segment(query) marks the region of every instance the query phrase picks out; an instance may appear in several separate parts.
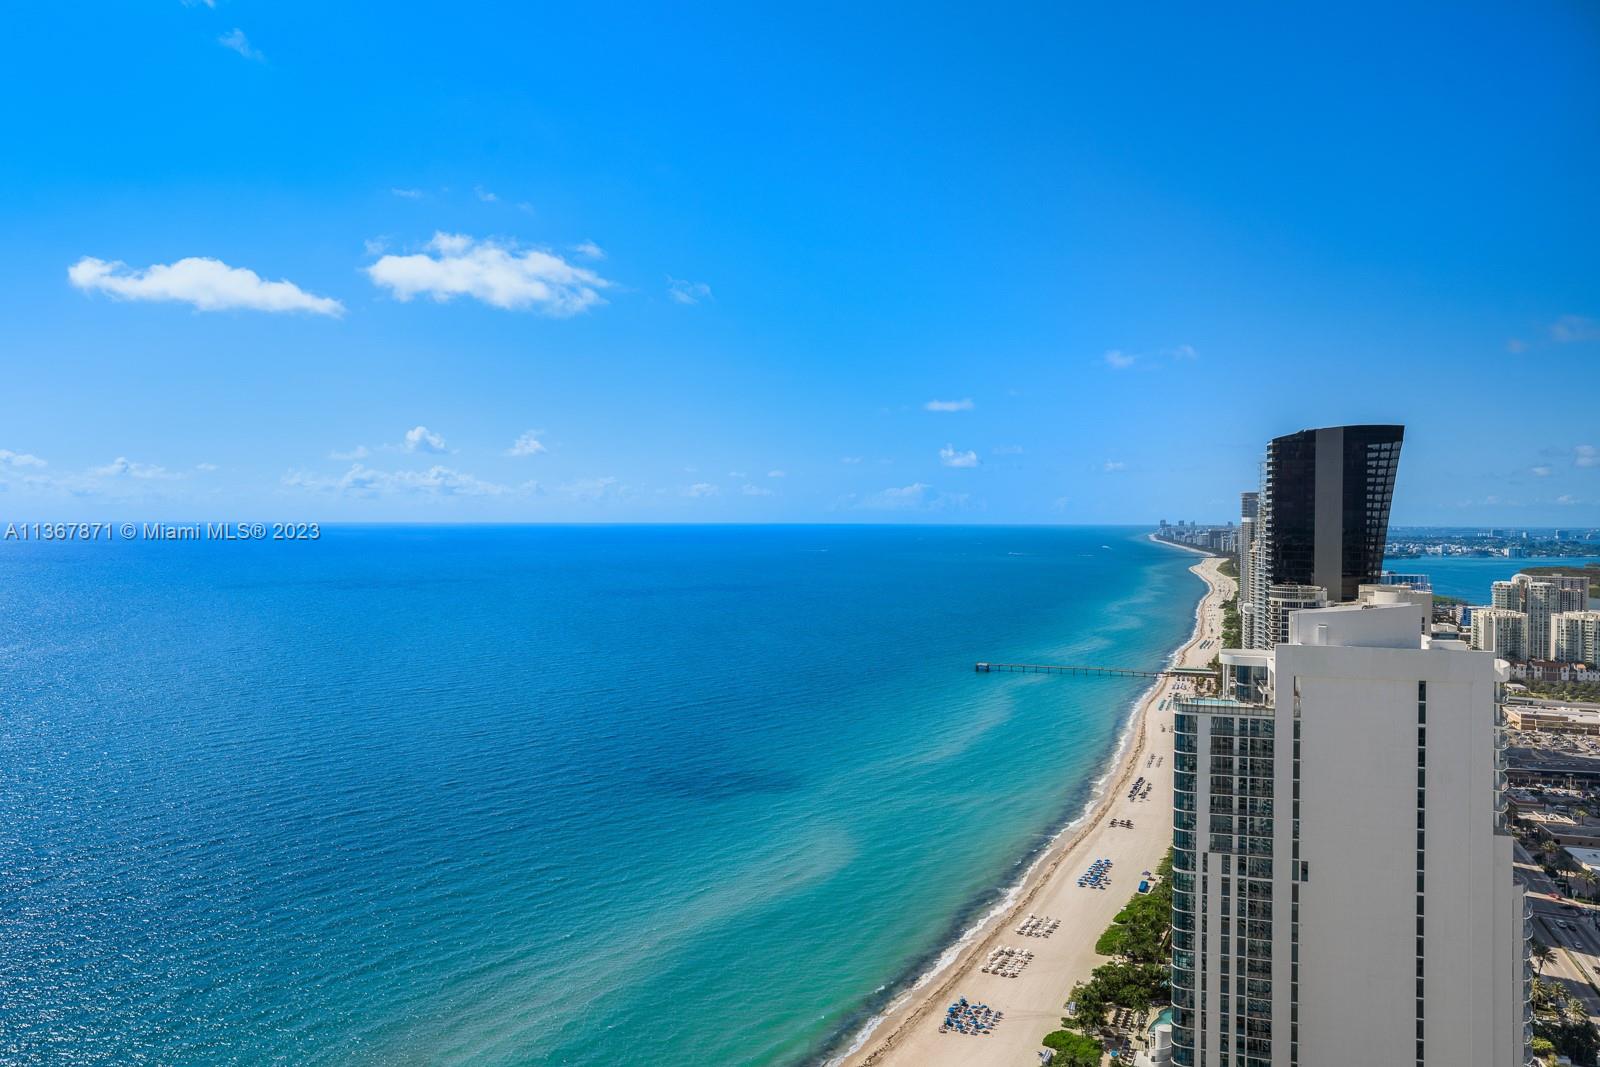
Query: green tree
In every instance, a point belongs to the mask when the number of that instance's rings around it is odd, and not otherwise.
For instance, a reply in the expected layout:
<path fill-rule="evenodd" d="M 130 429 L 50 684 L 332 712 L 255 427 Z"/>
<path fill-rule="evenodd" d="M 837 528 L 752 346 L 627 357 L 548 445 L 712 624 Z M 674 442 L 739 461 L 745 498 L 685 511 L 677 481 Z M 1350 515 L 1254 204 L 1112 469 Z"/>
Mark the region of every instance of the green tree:
<path fill-rule="evenodd" d="M 1541 975 L 1545 966 L 1554 961 L 1555 955 L 1553 949 L 1548 945 L 1534 938 L 1530 954 L 1537 966 L 1537 970 Z"/>
<path fill-rule="evenodd" d="M 1536 976 L 1532 981 L 1531 1000 L 1535 1036 L 1549 1042 L 1555 1051 L 1569 1057 L 1577 1064 L 1593 1064 L 1600 1049 L 1600 1033 L 1590 1020 L 1583 1002 L 1560 984 Z"/>
<path fill-rule="evenodd" d="M 1043 1039 L 1044 1046 L 1053 1050 L 1052 1067 L 1099 1067 L 1103 1054 L 1103 1047 L 1099 1042 L 1083 1034 L 1064 1029 L 1052 1032 Z"/>

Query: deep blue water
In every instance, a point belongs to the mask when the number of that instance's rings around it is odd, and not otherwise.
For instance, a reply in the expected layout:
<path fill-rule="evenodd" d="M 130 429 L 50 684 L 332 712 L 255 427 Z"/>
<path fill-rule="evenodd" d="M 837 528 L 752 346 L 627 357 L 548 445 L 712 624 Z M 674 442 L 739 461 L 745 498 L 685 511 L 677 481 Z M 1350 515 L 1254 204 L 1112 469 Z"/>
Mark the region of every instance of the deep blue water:
<path fill-rule="evenodd" d="M 1084 802 L 1139 687 L 1130 681 L 974 674 L 978 658 L 1158 665 L 1188 632 L 1201 583 L 1185 570 L 1195 559 L 1126 529 L 795 527 L 339 528 L 314 544 L 3 544 L 0 559 L 0 1062 L 28 1064 L 789 1064 L 813 1061 L 921 968 Z"/>
<path fill-rule="evenodd" d="M 1434 593 L 1463 599 L 1472 604 L 1485 605 L 1490 601 L 1491 585 L 1494 581 L 1507 580 L 1526 567 L 1570 565 L 1576 570 L 1591 562 L 1600 562 L 1600 557 L 1583 557 L 1568 559 L 1546 558 L 1468 557 L 1419 557 L 1386 560 L 1385 569 L 1396 572 L 1428 574 L 1432 581 Z"/>

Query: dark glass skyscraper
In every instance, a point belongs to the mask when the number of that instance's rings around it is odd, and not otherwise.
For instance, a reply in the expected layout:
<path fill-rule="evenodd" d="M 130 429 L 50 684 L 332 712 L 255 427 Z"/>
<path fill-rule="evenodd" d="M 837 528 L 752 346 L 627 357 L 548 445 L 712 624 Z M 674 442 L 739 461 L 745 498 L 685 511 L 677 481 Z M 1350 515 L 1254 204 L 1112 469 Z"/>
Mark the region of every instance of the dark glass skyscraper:
<path fill-rule="evenodd" d="M 1400 425 L 1358 425 L 1307 430 L 1273 439 L 1267 449 L 1266 478 L 1263 497 L 1266 583 L 1278 585 L 1320 586 L 1327 591 L 1329 602 L 1355 600 L 1361 583 L 1376 583 L 1381 573 L 1392 496 L 1404 430 Z"/>

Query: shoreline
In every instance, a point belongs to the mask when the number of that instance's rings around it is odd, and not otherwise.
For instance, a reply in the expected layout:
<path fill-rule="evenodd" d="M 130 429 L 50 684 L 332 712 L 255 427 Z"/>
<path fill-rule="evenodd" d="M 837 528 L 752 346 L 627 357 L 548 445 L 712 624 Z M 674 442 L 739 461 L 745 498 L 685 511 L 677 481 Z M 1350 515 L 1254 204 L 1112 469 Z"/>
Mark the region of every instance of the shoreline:
<path fill-rule="evenodd" d="M 1158 538 L 1153 533 L 1146 535 L 1151 542 L 1173 548 L 1201 555 L 1208 558 L 1228 558 L 1224 555 L 1193 546 L 1165 540 Z"/>
<path fill-rule="evenodd" d="M 853 1035 L 846 1049 L 827 1058 L 828 1067 L 878 1067 L 885 1064 L 1013 1064 L 1058 1025 L 1068 993 L 1101 959 L 1093 954 L 1093 944 L 1132 892 L 1074 894 L 1076 864 L 1095 842 L 1095 853 L 1120 852 L 1119 875 L 1133 882 L 1139 869 L 1154 869 L 1170 843 L 1170 761 L 1153 743 L 1163 735 L 1172 710 L 1155 711 L 1176 686 L 1173 679 L 1159 678 L 1135 700 L 1104 773 L 1096 781 L 1082 813 L 1066 824 L 994 906 L 940 953 L 932 965 Z M 1166 657 L 1169 667 L 1198 658 L 1208 662 L 1212 650 L 1197 648 L 1203 640 L 1220 636 L 1222 603 L 1231 593 L 1232 580 L 1217 573 L 1224 557 L 1151 537 L 1152 542 L 1203 556 L 1189 569 L 1207 584 L 1195 607 L 1195 624 L 1188 638 Z M 1034 912 L 1063 919 L 1060 930 L 1049 939 L 1024 939 L 1037 957 L 1016 980 L 982 974 L 979 969 L 993 948 L 1020 940 L 1006 935 L 1020 918 Z M 1006 1025 L 981 1043 L 938 1033 L 932 1014 L 946 1000 L 962 995 L 978 998 L 1007 1011 Z M 1150 766 L 1151 797 L 1141 803 L 1122 799 L 1140 766 L 1151 765 L 1161 756 L 1161 767 Z M 1144 816 L 1137 830 L 1110 830 L 1105 820 L 1122 816 L 1122 807 Z"/>

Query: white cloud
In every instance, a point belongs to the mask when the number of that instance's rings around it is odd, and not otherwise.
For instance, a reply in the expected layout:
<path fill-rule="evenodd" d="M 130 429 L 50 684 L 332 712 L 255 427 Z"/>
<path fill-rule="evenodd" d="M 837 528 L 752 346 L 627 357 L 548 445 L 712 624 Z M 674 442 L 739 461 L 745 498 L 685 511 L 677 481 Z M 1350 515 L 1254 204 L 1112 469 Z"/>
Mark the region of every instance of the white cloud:
<path fill-rule="evenodd" d="M 349 451 L 331 451 L 328 458 L 341 461 L 357 460 L 365 458 L 371 454 L 369 449 L 363 445 L 358 445 Z"/>
<path fill-rule="evenodd" d="M 236 28 L 218 37 L 218 43 L 247 59 L 255 61 L 265 61 L 265 55 L 251 45 L 245 33 L 240 29 Z"/>
<path fill-rule="evenodd" d="M 1600 450 L 1593 445 L 1581 444 L 1574 447 L 1575 457 L 1574 461 L 1576 466 L 1586 468 L 1600 466 Z"/>
<path fill-rule="evenodd" d="M 1570 494 L 1565 494 L 1556 498 L 1556 503 L 1563 505 L 1574 505 L 1579 503 L 1579 500 L 1574 496 Z"/>
<path fill-rule="evenodd" d="M 500 309 L 515 310 L 534 308 L 552 316 L 572 315 L 604 302 L 599 292 L 613 284 L 592 271 L 572 265 L 556 254 L 538 250 L 520 251 L 491 239 L 477 241 L 469 236 L 437 233 L 427 246 L 432 254 L 385 255 L 365 270 L 373 282 L 403 302 L 421 294 L 443 303 L 463 294 Z"/>
<path fill-rule="evenodd" d="M 1553 339 L 1559 343 L 1581 342 L 1600 340 L 1600 322 L 1580 315 L 1564 315 L 1551 325 L 1550 332 Z"/>
<path fill-rule="evenodd" d="M 354 496 L 371 496 L 403 494 L 434 496 L 478 496 L 501 495 L 515 491 L 509 487 L 479 479 L 472 475 L 439 465 L 420 471 L 409 470 L 389 471 L 375 470 L 356 462 L 341 476 L 330 478 L 299 472 L 288 473 L 282 480 L 286 487 Z"/>
<path fill-rule="evenodd" d="M 416 200 L 420 199 L 424 196 L 424 192 L 420 189 L 416 188 L 405 188 L 395 187 L 390 190 L 393 196 L 404 199 Z"/>
<path fill-rule="evenodd" d="M 711 288 L 706 283 L 693 282 L 668 276 L 668 285 L 667 290 L 669 298 L 680 304 L 687 305 L 693 305 L 712 297 Z"/>
<path fill-rule="evenodd" d="M 84 257 L 68 268 L 69 283 L 83 291 L 101 291 L 123 300 L 185 302 L 202 311 L 244 309 L 277 312 L 304 311 L 338 317 L 345 309 L 339 301 L 310 294 L 288 281 L 266 281 L 249 269 L 230 267 L 218 260 L 205 257 L 187 257 L 169 265 L 157 264 L 143 270 L 133 270 L 120 261 L 107 262 L 93 257 Z"/>
<path fill-rule="evenodd" d="M 537 455 L 547 452 L 546 448 L 537 437 L 544 431 L 530 430 L 520 435 L 506 453 L 511 456 L 522 457 Z"/>
<path fill-rule="evenodd" d="M 771 496 L 775 494 L 772 489 L 752 484 L 746 484 L 741 487 L 741 491 L 744 495 L 751 496 Z"/>
<path fill-rule="evenodd" d="M 591 240 L 586 240 L 574 246 L 573 251 L 580 255 L 593 260 L 602 260 L 606 258 L 605 252 L 598 244 Z"/>
<path fill-rule="evenodd" d="M 1169 349 L 1164 350 L 1164 354 L 1176 360 L 1193 360 L 1198 358 L 1198 354 L 1195 348 L 1187 343 L 1183 343 Z"/>
<path fill-rule="evenodd" d="M 559 487 L 559 491 L 579 501 L 586 502 L 595 502 L 608 499 L 619 499 L 631 495 L 630 490 L 615 477 L 607 476 L 597 478 L 581 479 Z"/>
<path fill-rule="evenodd" d="M 214 9 L 215 7 L 215 0 L 179 0 L 186 7 L 203 6 Z"/>
<path fill-rule="evenodd" d="M 1126 469 L 1126 463 L 1121 461 L 1113 461 L 1109 460 L 1104 463 L 1103 468 L 1104 472 L 1119 472 Z"/>
<path fill-rule="evenodd" d="M 787 477 L 787 472 L 780 469 L 768 470 L 766 477 L 771 478 L 783 478 Z"/>
<path fill-rule="evenodd" d="M 971 450 L 957 451 L 952 444 L 948 444 L 939 451 L 940 462 L 944 466 L 954 468 L 974 468 L 980 463 L 977 453 Z"/>
<path fill-rule="evenodd" d="M 690 486 L 684 490 L 684 495 L 693 498 L 704 498 L 717 496 L 721 493 L 719 487 L 711 483 L 701 482 Z"/>
<path fill-rule="evenodd" d="M 864 498 L 861 506 L 871 508 L 890 510 L 908 509 L 921 507 L 926 503 L 931 486 L 927 483 L 915 482 L 907 486 L 888 488 Z"/>
<path fill-rule="evenodd" d="M 430 431 L 425 426 L 419 425 L 406 432 L 404 436 L 403 449 L 408 452 L 441 453 L 446 451 L 445 441 L 441 435 Z"/>
<path fill-rule="evenodd" d="M 840 462 L 847 465 L 857 465 L 863 462 L 864 457 L 858 456 L 845 456 L 841 458 Z"/>
<path fill-rule="evenodd" d="M 46 461 L 30 453 L 20 453 L 5 449 L 0 449 L 0 467 L 21 468 L 42 468 L 48 465 Z"/>
<path fill-rule="evenodd" d="M 106 464 L 75 471 L 53 473 L 45 472 L 46 462 L 35 455 L 0 450 L 0 490 L 18 488 L 33 492 L 84 497 L 101 495 L 118 498 L 169 493 L 194 472 L 206 473 L 218 469 L 214 464 L 198 463 L 190 470 L 174 471 L 158 465 L 138 462 L 120 456 Z"/>
<path fill-rule="evenodd" d="M 892 487 L 863 497 L 847 496 L 841 503 L 851 507 L 868 510 L 904 511 L 921 510 L 966 510 L 971 500 L 968 494 L 956 494 L 937 492 L 928 483 L 916 482 L 906 486 Z"/>
<path fill-rule="evenodd" d="M 1104 359 L 1107 365 L 1115 369 L 1123 369 L 1132 365 L 1136 361 L 1136 357 L 1118 350 L 1108 350 L 1104 355 Z"/>
<path fill-rule="evenodd" d="M 1020 455 L 1025 454 L 1025 450 L 1023 446 L 1017 445 L 1000 445 L 992 448 L 991 452 L 995 455 Z"/>
<path fill-rule="evenodd" d="M 181 476 L 160 466 L 129 461 L 126 457 L 119 456 L 110 463 L 101 467 L 91 469 L 90 474 L 100 478 L 129 478 L 141 480 L 172 480 Z"/>
<path fill-rule="evenodd" d="M 973 410 L 975 404 L 969 397 L 958 400 L 930 400 L 924 406 L 925 410 L 931 412 L 956 412 Z"/>
<path fill-rule="evenodd" d="M 474 186 L 474 194 L 479 201 L 487 203 L 492 203 L 497 202 L 499 198 L 494 192 L 487 190 L 481 186 Z"/>
<path fill-rule="evenodd" d="M 1531 468 L 1531 473 L 1538 477 L 1548 477 L 1552 472 L 1552 467 L 1548 465 L 1539 465 Z"/>

